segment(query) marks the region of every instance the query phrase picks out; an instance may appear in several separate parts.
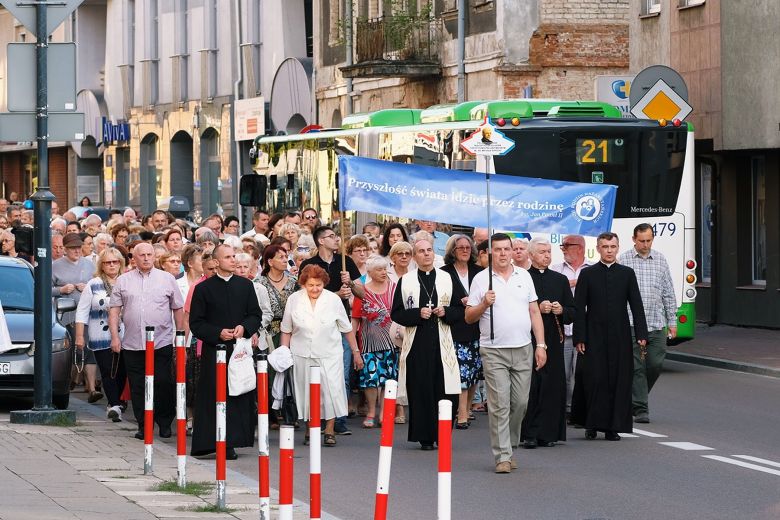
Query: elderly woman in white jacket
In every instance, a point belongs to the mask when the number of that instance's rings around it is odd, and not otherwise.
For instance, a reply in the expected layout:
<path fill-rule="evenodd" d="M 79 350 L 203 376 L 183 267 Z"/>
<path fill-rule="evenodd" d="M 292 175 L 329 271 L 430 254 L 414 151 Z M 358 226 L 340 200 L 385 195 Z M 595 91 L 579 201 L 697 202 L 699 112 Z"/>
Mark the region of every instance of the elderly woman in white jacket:
<path fill-rule="evenodd" d="M 321 367 L 321 417 L 326 420 L 324 435 L 324 446 L 334 446 L 336 442 L 334 432 L 335 418 L 348 415 L 347 397 L 344 382 L 342 335 L 346 339 L 353 353 L 355 370 L 361 370 L 363 362 L 358 350 L 354 333 L 341 298 L 334 293 L 324 289 L 329 280 L 328 274 L 320 266 L 308 265 L 298 278 L 302 289 L 289 296 L 281 324 L 281 346 L 289 346 L 293 356 L 294 391 L 299 417 L 306 420 L 310 417 L 309 406 L 310 367 Z"/>

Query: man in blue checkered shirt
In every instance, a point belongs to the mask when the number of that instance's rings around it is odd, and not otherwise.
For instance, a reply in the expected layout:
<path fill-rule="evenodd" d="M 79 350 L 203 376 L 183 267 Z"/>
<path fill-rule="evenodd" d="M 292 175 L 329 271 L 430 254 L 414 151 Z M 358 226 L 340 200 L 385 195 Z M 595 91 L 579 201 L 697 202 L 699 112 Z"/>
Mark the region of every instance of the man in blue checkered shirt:
<path fill-rule="evenodd" d="M 652 248 L 654 233 L 651 225 L 643 223 L 635 227 L 633 234 L 634 247 L 621 254 L 618 261 L 623 265 L 630 267 L 635 271 L 645 312 L 648 330 L 648 340 L 645 354 L 634 341 L 634 373 L 632 391 L 632 399 L 634 419 L 638 423 L 649 423 L 648 394 L 659 377 L 666 352 L 666 339 L 676 337 L 677 332 L 676 321 L 677 304 L 670 269 L 663 254 Z"/>

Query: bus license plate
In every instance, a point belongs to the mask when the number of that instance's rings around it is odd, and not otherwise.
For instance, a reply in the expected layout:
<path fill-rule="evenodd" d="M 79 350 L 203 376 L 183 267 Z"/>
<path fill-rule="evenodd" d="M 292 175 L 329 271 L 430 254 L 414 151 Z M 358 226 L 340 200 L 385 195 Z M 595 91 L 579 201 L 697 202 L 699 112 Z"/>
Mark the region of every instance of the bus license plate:
<path fill-rule="evenodd" d="M 9 362 L 0 362 L 0 375 L 10 375 L 11 373 L 11 363 Z"/>

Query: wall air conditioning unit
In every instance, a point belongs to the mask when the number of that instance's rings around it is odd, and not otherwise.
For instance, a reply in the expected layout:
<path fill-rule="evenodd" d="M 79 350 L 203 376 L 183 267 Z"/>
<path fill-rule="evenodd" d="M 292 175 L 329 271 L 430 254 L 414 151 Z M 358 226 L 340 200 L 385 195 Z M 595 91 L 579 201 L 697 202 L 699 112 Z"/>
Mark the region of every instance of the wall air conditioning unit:
<path fill-rule="evenodd" d="M 647 4 L 647 14 L 656 14 L 660 13 L 661 9 L 661 0 L 646 0 Z"/>

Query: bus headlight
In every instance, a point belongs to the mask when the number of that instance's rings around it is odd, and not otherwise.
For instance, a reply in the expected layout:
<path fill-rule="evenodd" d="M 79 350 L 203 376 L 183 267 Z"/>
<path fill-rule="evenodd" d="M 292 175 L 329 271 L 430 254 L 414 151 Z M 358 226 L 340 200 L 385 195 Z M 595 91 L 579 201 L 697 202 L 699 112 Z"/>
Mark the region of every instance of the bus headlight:
<path fill-rule="evenodd" d="M 69 349 L 69 341 L 67 337 L 59 340 L 52 340 L 52 352 L 57 352 Z"/>

